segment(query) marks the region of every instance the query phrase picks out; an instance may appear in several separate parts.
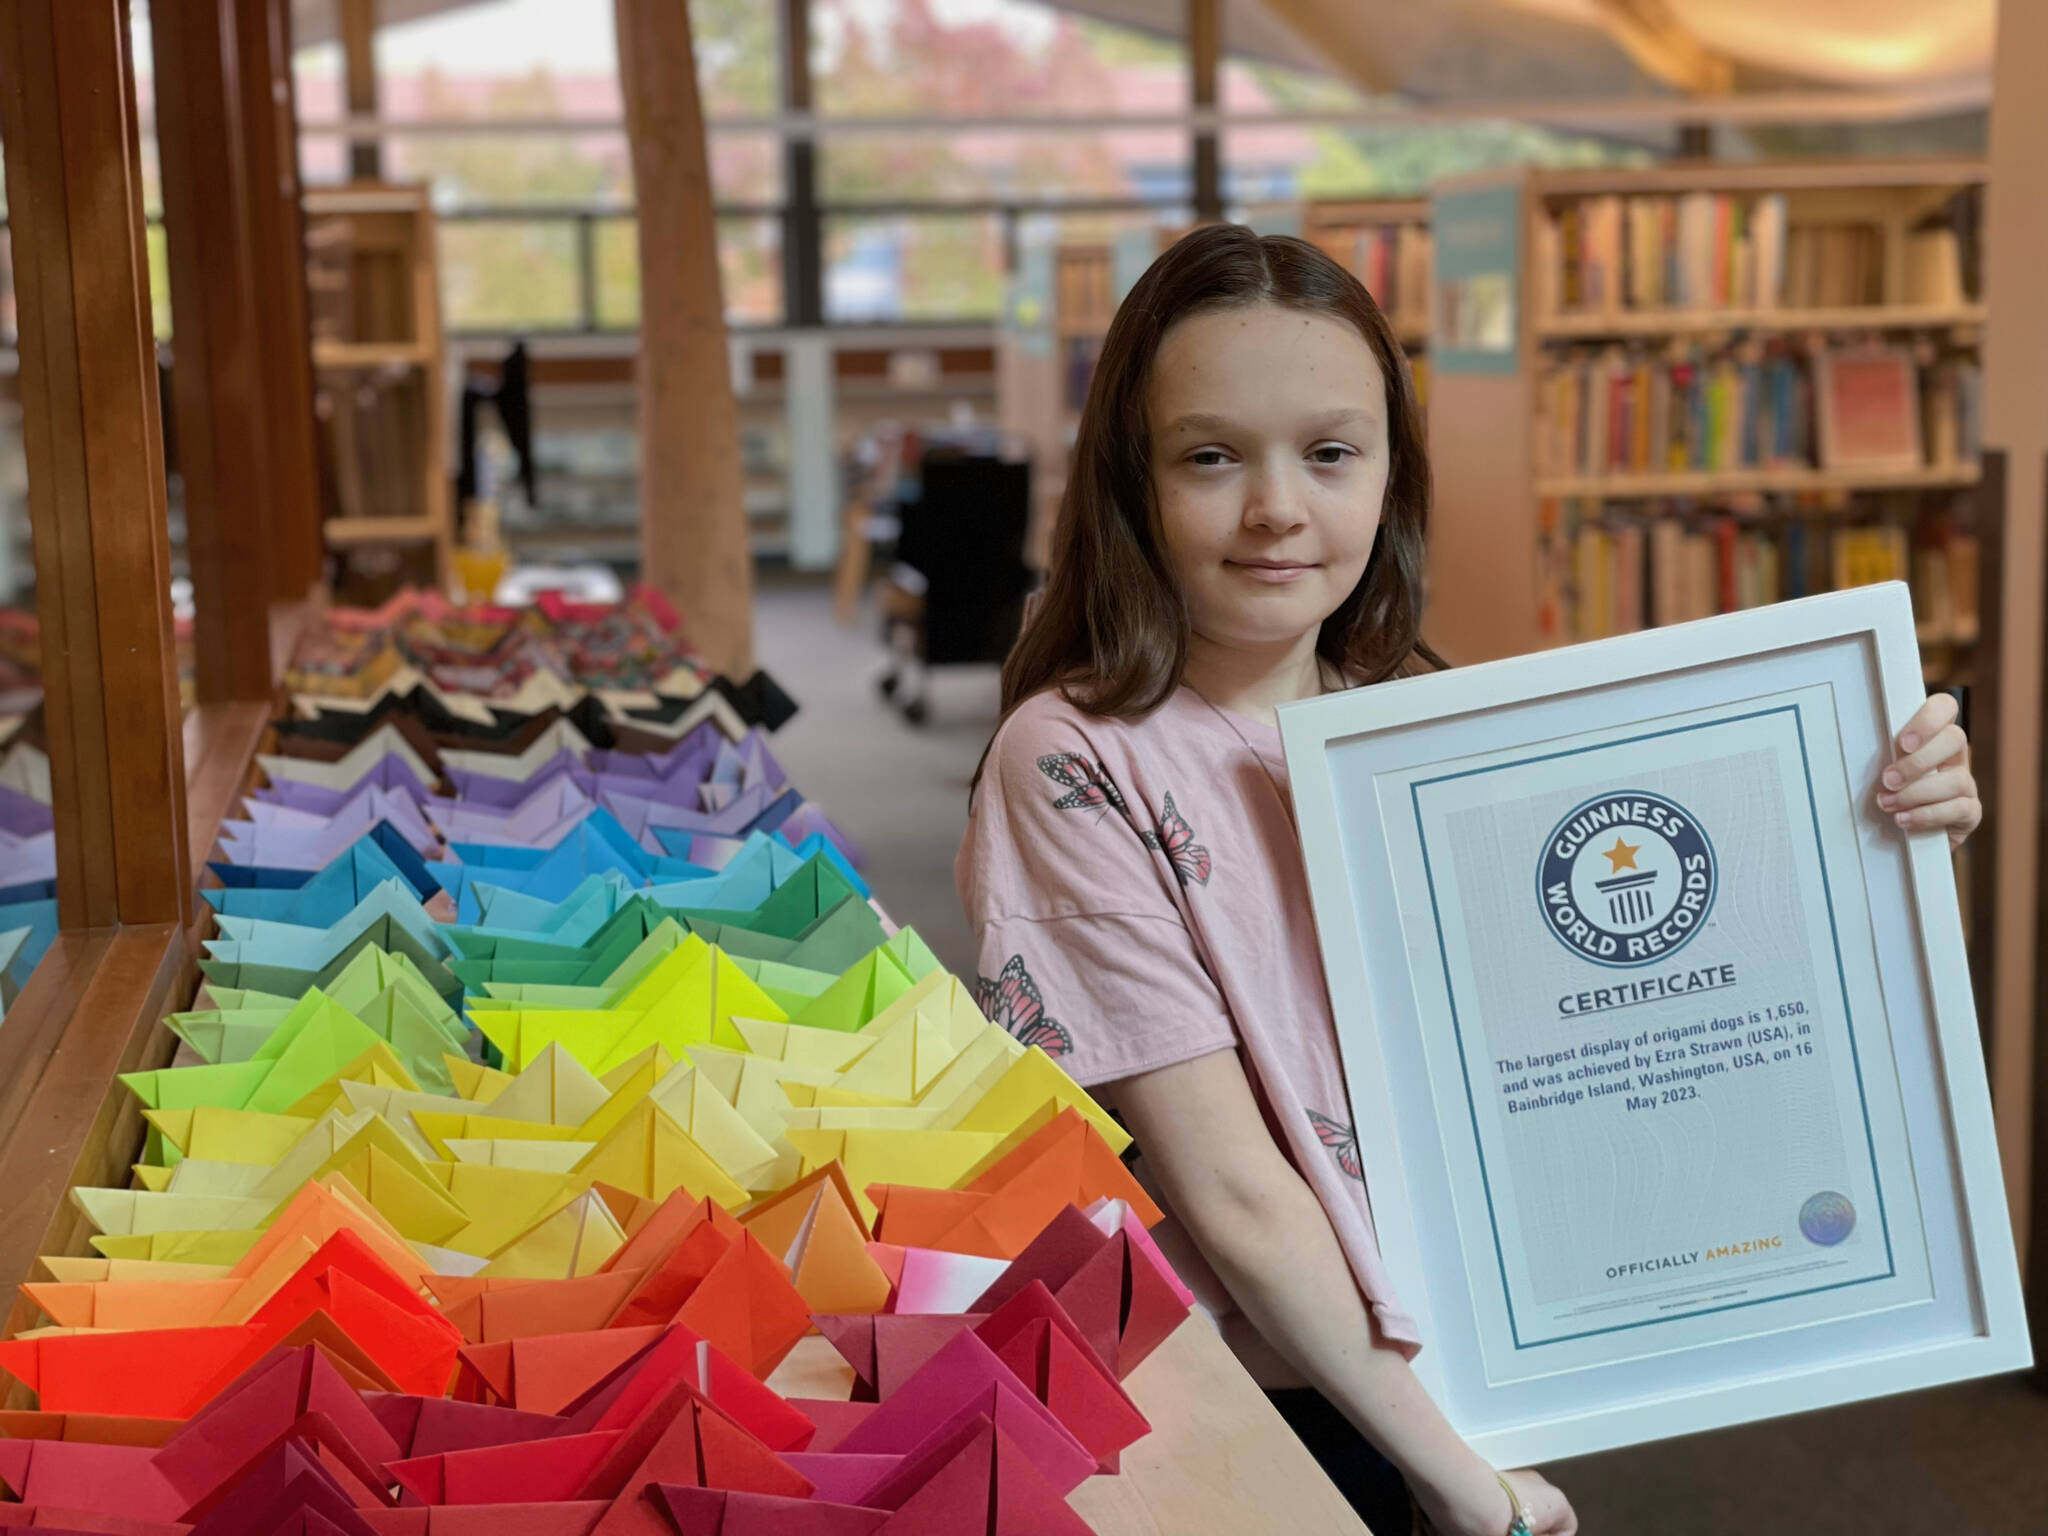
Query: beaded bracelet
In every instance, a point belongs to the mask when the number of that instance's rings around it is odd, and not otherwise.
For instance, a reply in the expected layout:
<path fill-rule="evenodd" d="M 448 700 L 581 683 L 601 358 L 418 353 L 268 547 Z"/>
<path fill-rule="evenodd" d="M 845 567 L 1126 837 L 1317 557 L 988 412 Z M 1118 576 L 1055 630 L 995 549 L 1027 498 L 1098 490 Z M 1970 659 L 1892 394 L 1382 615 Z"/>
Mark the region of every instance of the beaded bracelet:
<path fill-rule="evenodd" d="M 1497 1480 L 1511 1502 L 1511 1520 L 1506 1536 L 1533 1536 L 1533 1532 L 1516 1491 L 1504 1476 L 1497 1474 Z"/>

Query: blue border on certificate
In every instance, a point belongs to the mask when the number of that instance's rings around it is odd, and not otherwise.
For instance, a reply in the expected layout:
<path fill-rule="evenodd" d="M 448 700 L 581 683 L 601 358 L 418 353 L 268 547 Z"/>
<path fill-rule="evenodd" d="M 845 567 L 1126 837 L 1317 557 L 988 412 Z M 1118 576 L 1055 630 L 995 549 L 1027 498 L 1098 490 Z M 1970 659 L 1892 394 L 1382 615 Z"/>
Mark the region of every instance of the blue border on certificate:
<path fill-rule="evenodd" d="M 1733 1311 L 1893 1278 L 1897 1270 L 1890 1238 L 1888 1213 L 1876 1156 L 1840 941 L 1803 724 L 1802 706 L 1794 703 L 1501 763 L 1411 782 L 1409 788 L 1454 1031 L 1500 1279 L 1514 1347 L 1522 1350 Z M 1848 1037 L 1888 1268 L 1884 1273 L 1776 1295 L 1523 1343 L 1512 1301 L 1466 1053 L 1418 793 L 1423 787 L 1611 748 L 1790 712 L 1799 741 L 1801 760 Z"/>

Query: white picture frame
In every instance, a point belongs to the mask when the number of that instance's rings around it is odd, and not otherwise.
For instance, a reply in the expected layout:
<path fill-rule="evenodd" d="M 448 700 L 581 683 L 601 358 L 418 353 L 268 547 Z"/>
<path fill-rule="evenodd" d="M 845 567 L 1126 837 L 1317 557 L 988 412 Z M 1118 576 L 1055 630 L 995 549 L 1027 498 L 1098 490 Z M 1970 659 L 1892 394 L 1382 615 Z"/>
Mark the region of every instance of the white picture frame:
<path fill-rule="evenodd" d="M 1907 587 L 1889 583 L 1303 700 L 1279 710 L 1302 844 L 1367 1186 L 1388 1274 L 1424 1340 L 1414 1369 L 1455 1426 L 1497 1466 L 1529 1464 L 2020 1368 L 2031 1356 L 1948 845 L 1940 830 L 1907 836 L 1871 800 L 1895 733 L 1925 698 Z M 1708 875 L 1728 890 L 1662 958 L 1591 960 L 1609 938 L 1571 918 L 1571 837 L 1534 810 L 1626 772 L 1645 783 L 1696 783 L 1704 805 L 1750 781 L 1711 755 L 1759 734 L 1770 789 L 1737 819 L 1717 811 L 1729 847 Z M 1832 943 L 1834 963 L 1797 971 L 1816 986 L 1809 1033 L 1828 1066 L 1787 1057 L 1810 1046 L 1776 1039 L 1713 1064 L 1657 1070 L 1733 1073 L 1699 1081 L 1694 1103 L 1655 1105 L 1623 1086 L 1624 1102 L 1531 1098 L 1511 1043 L 1581 1028 L 1585 1074 L 1609 1068 L 1589 1053 L 1606 1039 L 1566 1009 L 1579 1002 L 1677 985 L 1724 962 L 1736 1004 L 1755 1000 L 1753 977 L 1784 979 Z M 1681 1138 L 1720 1170 L 1724 1147 L 1758 1147 L 1756 1210 L 1783 1213 L 1798 1154 L 1772 1149 L 1775 1094 L 1846 1109 L 1833 1141 L 1870 1195 L 1814 1194 L 1784 1236 L 1782 1214 L 1756 1222 L 1756 1255 L 1735 1240 L 1627 1259 L 1636 1225 L 1625 1223 L 1610 1254 L 1563 1238 L 1640 1198 L 1638 1168 L 1679 1169 L 1641 1219 L 1649 1228 L 1745 1195 L 1743 1180 L 1695 1177 L 1694 1165 L 1635 1152 Z M 1608 1019 L 1686 1016 L 1706 1027 L 1708 1002 L 1616 1002 Z M 1528 1173 L 1547 1158 L 1594 1171 L 1566 1197 Z M 1584 974 L 1610 991 L 1543 993 L 1535 977 Z M 1680 1268 L 1671 1279 L 1600 1281 L 1617 1263 Z M 1710 1018 L 1746 1043 L 1755 1008 Z M 1744 919 L 1796 901 L 1800 924 Z M 1587 851 L 1632 860 L 1626 833 L 1615 844 Z M 1797 751 L 1767 745 L 1796 728 Z"/>

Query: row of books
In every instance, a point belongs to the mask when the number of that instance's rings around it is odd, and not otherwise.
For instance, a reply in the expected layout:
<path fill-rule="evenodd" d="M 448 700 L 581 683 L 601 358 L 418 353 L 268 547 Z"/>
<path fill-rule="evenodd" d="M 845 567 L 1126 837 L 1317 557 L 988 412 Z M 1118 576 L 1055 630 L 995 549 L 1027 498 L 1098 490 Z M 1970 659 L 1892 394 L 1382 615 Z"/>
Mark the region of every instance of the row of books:
<path fill-rule="evenodd" d="M 1431 234 L 1425 225 L 1411 224 L 1332 225 L 1313 230 L 1308 238 L 1361 280 L 1399 335 L 1420 332 L 1427 324 L 1432 253 Z"/>
<path fill-rule="evenodd" d="M 1886 230 L 1874 221 L 1793 222 L 1786 195 L 1775 193 L 1749 197 L 1700 191 L 1677 196 L 1597 196 L 1551 204 L 1537 228 L 1534 242 L 1539 315 L 1607 314 L 1678 309 L 1770 310 L 1784 308 L 1869 306 L 1891 301 L 1916 305 L 1959 305 L 1966 298 L 1960 237 L 1955 228 L 1940 222 L 1909 234 L 1897 293 L 1886 291 Z"/>
<path fill-rule="evenodd" d="M 1911 454 L 1911 419 L 1918 415 L 1921 462 L 1934 466 L 1973 464 L 1977 455 L 1981 413 L 1981 374 L 1975 358 L 1960 354 L 1938 356 L 1918 368 L 1901 368 L 1892 400 L 1864 392 L 1825 393 L 1816 389 L 1816 372 L 1835 358 L 1863 354 L 1804 347 L 1788 337 L 1718 348 L 1692 343 L 1574 352 L 1552 361 L 1537 376 L 1535 463 L 1540 478 L 1751 469 L 1822 464 L 1829 442 L 1862 442 L 1876 436 L 1851 417 L 1861 410 L 1882 410 L 1906 424 L 1899 441 Z M 1818 416 L 1824 407 L 1837 412 L 1825 433 Z"/>
<path fill-rule="evenodd" d="M 1539 623 L 1547 636 L 1568 641 L 1603 637 L 1891 579 L 1908 581 L 1923 640 L 1968 642 L 1978 630 L 1978 541 L 1945 518 L 1927 519 L 1911 530 L 1900 521 L 1853 524 L 1817 519 L 1754 520 L 1668 507 L 1637 517 L 1615 516 L 1595 502 L 1567 499 L 1543 502 Z"/>

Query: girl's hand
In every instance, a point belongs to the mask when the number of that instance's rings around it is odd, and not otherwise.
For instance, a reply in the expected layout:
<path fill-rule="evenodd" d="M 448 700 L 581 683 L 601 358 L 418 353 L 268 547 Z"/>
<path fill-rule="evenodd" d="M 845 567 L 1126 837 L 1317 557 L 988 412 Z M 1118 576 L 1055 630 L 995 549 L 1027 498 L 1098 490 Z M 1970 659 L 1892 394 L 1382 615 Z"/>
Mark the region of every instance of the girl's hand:
<path fill-rule="evenodd" d="M 1875 799 L 1880 809 L 1893 815 L 1898 825 L 1910 831 L 1945 827 L 1952 846 L 1959 846 L 1981 822 L 1983 810 L 1968 764 L 1968 741 L 1956 721 L 1959 709 L 1952 695 L 1939 693 L 1929 697 L 1903 728 L 1897 739 L 1898 760 L 1883 770 Z"/>
<path fill-rule="evenodd" d="M 1577 1517 L 1565 1495 L 1535 1470 L 1519 1469 L 1502 1474 L 1513 1486 L 1522 1503 L 1524 1512 L 1533 1536 L 1574 1536 L 1578 1529 Z"/>
<path fill-rule="evenodd" d="M 1513 1509 L 1494 1471 L 1474 1456 L 1469 1476 L 1461 1472 L 1456 1486 L 1433 1498 L 1420 1485 L 1414 1488 L 1431 1530 L 1443 1536 L 1507 1536 Z M 1564 1495 L 1535 1470 L 1522 1469 L 1500 1474 L 1513 1486 L 1533 1536 L 1574 1536 L 1579 1527 L 1576 1516 Z"/>

